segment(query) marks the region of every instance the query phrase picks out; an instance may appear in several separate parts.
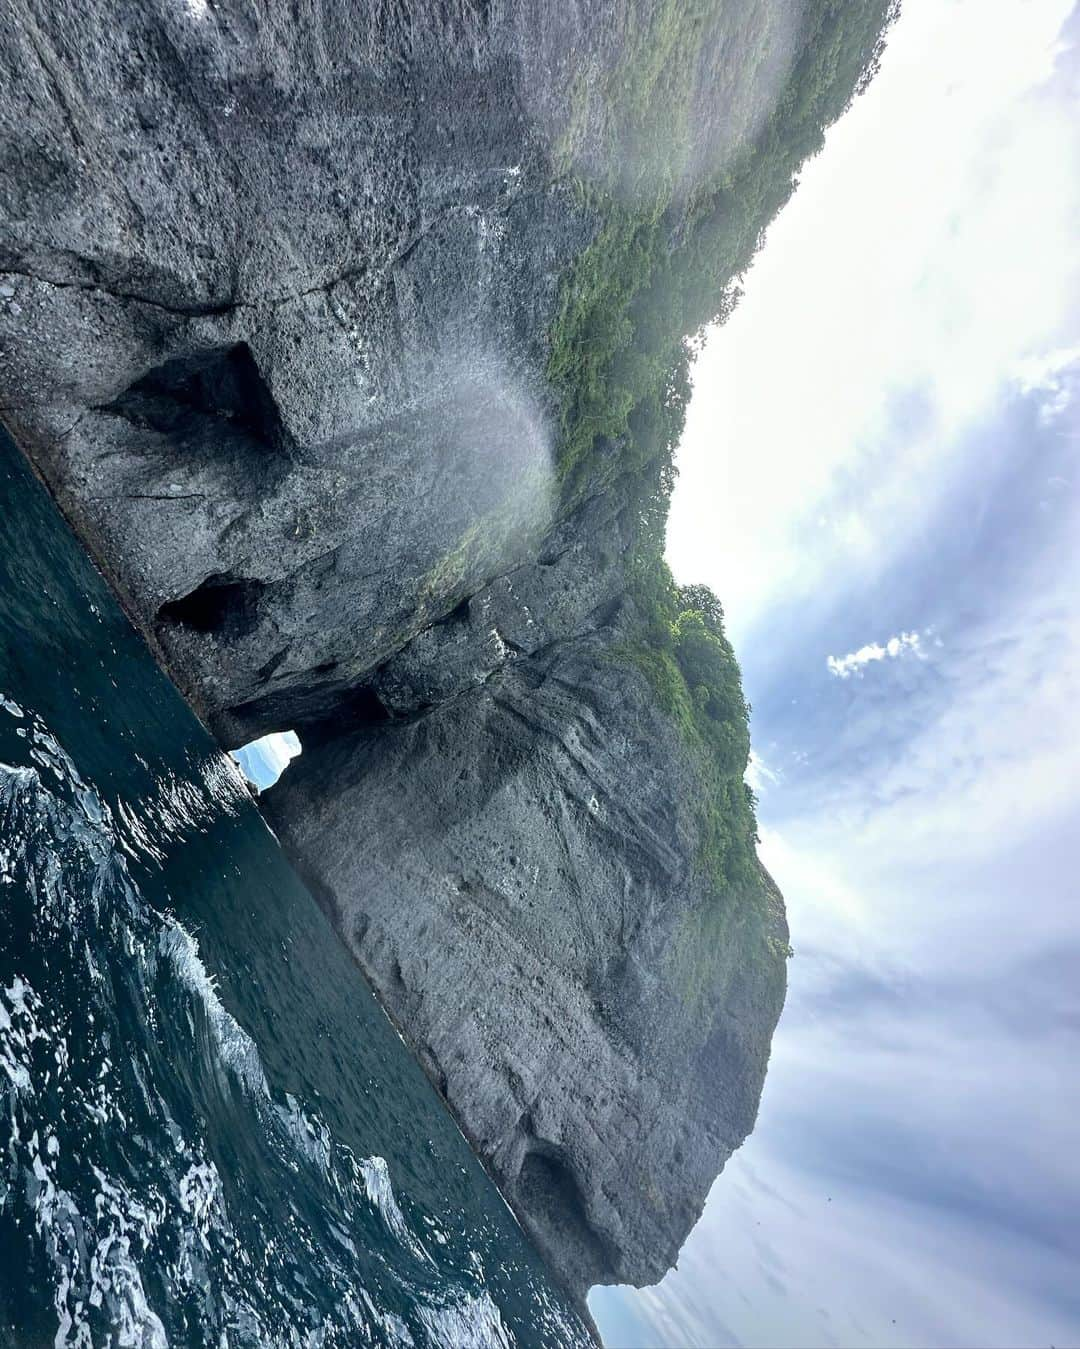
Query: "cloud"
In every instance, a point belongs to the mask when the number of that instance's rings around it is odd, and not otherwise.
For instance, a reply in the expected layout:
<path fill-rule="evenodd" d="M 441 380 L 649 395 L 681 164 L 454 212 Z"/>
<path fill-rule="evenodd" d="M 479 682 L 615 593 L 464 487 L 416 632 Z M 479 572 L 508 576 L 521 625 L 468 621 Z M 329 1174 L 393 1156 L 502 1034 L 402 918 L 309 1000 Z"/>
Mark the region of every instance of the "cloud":
<path fill-rule="evenodd" d="M 1071 346 L 1027 357 L 1018 362 L 1015 374 L 1016 384 L 1024 395 L 1036 394 L 1040 396 L 1040 418 L 1045 424 L 1056 420 L 1064 414 L 1071 404 L 1075 395 L 1074 382 L 1067 377 L 1078 373 L 1075 367 L 1080 366 L 1080 343 Z"/>
<path fill-rule="evenodd" d="M 976 1206 L 969 1210 L 939 1206 L 927 1195 L 894 1194 L 873 1184 L 874 1171 L 857 1164 L 843 1174 L 813 1171 L 790 1137 L 771 1139 L 762 1133 L 732 1160 L 710 1199 L 700 1236 L 688 1245 L 663 1297 L 658 1292 L 634 1297 L 661 1344 L 704 1347 L 720 1344 L 886 1346 L 1007 1346 L 1074 1342 L 1074 1309 L 1046 1300 L 1047 1285 L 1069 1288 L 1072 1260 L 1051 1241 L 1011 1231 Z M 902 1136 L 892 1135 L 898 1163 L 914 1179 L 935 1160 L 933 1143 L 923 1139 L 905 1154 Z M 848 1079 L 843 1100 L 851 1111 L 852 1130 L 831 1140 L 838 1151 L 866 1125 L 853 1079 Z M 799 1087 L 807 1093 L 805 1119 L 822 1105 L 822 1091 L 800 1074 Z M 830 1078 L 825 1089 L 835 1095 L 839 1084 Z M 674 1321 L 682 1334 L 664 1334 Z M 715 1322 L 723 1327 L 722 1337 L 710 1332 Z"/>
<path fill-rule="evenodd" d="M 756 793 L 760 793 L 777 784 L 781 779 L 781 774 L 767 764 L 761 755 L 752 750 L 750 754 L 745 776 L 745 781 Z"/>
<path fill-rule="evenodd" d="M 291 760 L 302 752 L 300 740 L 293 730 L 279 733 L 271 733 L 230 753 L 246 778 L 261 790 L 273 785 L 285 770 Z"/>
<path fill-rule="evenodd" d="M 842 657 L 829 655 L 826 659 L 826 665 L 831 674 L 842 679 L 849 679 L 853 674 L 861 677 L 863 668 L 869 664 L 887 659 L 894 659 L 905 653 L 920 654 L 920 635 L 918 631 L 904 632 L 889 638 L 884 645 L 875 642 L 866 645 Z"/>
<path fill-rule="evenodd" d="M 699 359 L 669 531 L 669 557 L 680 580 L 708 580 L 721 596 L 747 681 L 759 747 L 746 777 L 762 793 L 761 855 L 786 896 L 796 954 L 755 1135 L 726 1167 L 675 1272 L 647 1295 L 625 1294 L 657 1344 L 869 1345 L 1066 1343 L 1080 1340 L 1080 1299 L 1075 1292 L 1080 1166 L 1072 1139 L 1080 1098 L 1075 1072 L 1080 1009 L 1075 992 L 1076 914 L 1067 901 L 1080 794 L 1074 751 L 1080 735 L 1080 507 L 1072 466 L 1080 357 L 1080 127 L 1075 88 L 1080 49 L 1062 41 L 1072 1 L 907 0 L 877 81 L 829 137 L 749 275 L 744 303 Z"/>
<path fill-rule="evenodd" d="M 1080 546 L 1058 546 L 1009 593 L 993 589 L 982 600 L 987 612 L 955 619 L 945 632 L 950 660 L 927 662 L 901 686 L 883 685 L 871 701 L 845 706 L 837 727 L 832 703 L 824 702 L 809 730 L 811 758 L 801 779 L 789 772 L 789 807 L 799 818 L 789 823 L 816 852 L 829 846 L 839 865 L 869 883 L 891 864 L 903 875 L 913 858 L 946 871 L 983 863 L 1080 810 L 1080 779 L 1076 774 L 1075 747 L 1080 740 L 1080 602 Z M 828 668 L 841 680 L 860 669 L 864 649 Z M 875 646 L 869 660 L 888 659 L 888 647 Z M 952 906 L 966 906 L 968 898 L 961 889 L 950 900 Z M 814 709 L 800 705 L 805 724 Z M 975 907 L 986 900 L 970 896 Z"/>
<path fill-rule="evenodd" d="M 913 2 L 905 5 L 875 83 L 826 138 L 825 150 L 805 168 L 796 196 L 777 220 L 747 280 L 743 302 L 727 324 L 711 337 L 697 365 L 669 531 L 669 559 L 679 580 L 708 582 L 720 593 L 736 650 L 781 598 L 814 597 L 846 570 L 872 576 L 919 533 L 936 499 L 974 468 L 964 432 L 1017 393 L 1016 368 L 1030 355 L 1069 347 L 1074 297 L 1080 290 L 1080 121 L 1074 96 L 1058 89 L 1060 69 L 1076 62 L 1076 52 L 1062 54 L 1059 36 L 1072 0 Z"/>
<path fill-rule="evenodd" d="M 1073 1214 L 1080 1189 L 1080 1163 L 1072 1142 L 1080 1091 L 1071 1072 L 1080 1006 L 1073 973 L 1077 947 L 1048 946 L 1040 958 L 1016 958 L 1000 971 L 984 970 L 970 941 L 970 916 L 956 913 L 950 933 L 924 929 L 909 887 L 879 885 L 864 896 L 867 923 L 840 922 L 820 893 L 824 870 L 774 836 L 768 839 L 769 864 L 787 895 L 797 946 L 787 1007 L 774 1048 L 758 1128 L 719 1179 L 673 1274 L 648 1294 L 625 1293 L 652 1335 L 609 1343 L 700 1347 L 722 1344 L 867 1346 L 1074 1343 L 1080 1319 L 1072 1272 L 1078 1252 Z M 881 937 L 887 909 L 900 912 L 917 941 L 900 955 Z M 952 955 L 949 969 L 926 955 L 944 944 Z M 799 931 L 810 928 L 820 940 L 816 947 L 799 943 Z M 983 911 L 981 923 L 995 926 L 1004 915 Z M 835 919 L 820 918 L 824 902 Z"/>

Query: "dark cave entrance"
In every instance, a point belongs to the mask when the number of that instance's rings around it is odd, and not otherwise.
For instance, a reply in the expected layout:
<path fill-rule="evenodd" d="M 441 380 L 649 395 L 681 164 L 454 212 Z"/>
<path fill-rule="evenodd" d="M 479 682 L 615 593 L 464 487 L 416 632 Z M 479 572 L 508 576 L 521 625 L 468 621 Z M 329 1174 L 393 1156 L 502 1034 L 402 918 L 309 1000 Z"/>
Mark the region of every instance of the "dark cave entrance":
<path fill-rule="evenodd" d="M 231 641 L 247 635 L 257 626 L 259 601 L 266 588 L 265 583 L 254 579 L 238 578 L 226 573 L 211 574 L 197 587 L 186 595 L 162 605 L 157 614 L 159 627 L 180 627 L 204 634 L 211 634 Z"/>
<path fill-rule="evenodd" d="M 556 1153 L 545 1148 L 529 1150 L 523 1161 L 517 1179 L 517 1194 L 523 1210 L 535 1221 L 554 1246 L 565 1248 L 568 1244 L 574 1249 L 576 1258 L 591 1279 L 612 1266 L 604 1238 L 591 1225 L 581 1188 L 569 1165 Z"/>
<path fill-rule="evenodd" d="M 175 357 L 148 371 L 113 401 L 100 409 L 179 440 L 187 440 L 205 430 L 209 423 L 234 434 L 214 443 L 224 449 L 232 439 L 274 450 L 289 450 L 290 440 L 281 423 L 278 409 L 247 344 L 243 342 L 190 355 Z"/>

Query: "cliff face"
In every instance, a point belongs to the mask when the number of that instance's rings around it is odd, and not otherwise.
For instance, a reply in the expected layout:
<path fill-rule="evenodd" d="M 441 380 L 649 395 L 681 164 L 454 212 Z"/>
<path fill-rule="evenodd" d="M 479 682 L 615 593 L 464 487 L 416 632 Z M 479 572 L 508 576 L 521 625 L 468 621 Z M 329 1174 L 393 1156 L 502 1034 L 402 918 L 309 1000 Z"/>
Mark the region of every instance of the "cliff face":
<path fill-rule="evenodd" d="M 567 327 L 582 259 L 617 256 L 612 220 L 627 209 L 627 176 L 604 167 L 614 144 L 638 151 L 633 191 L 662 168 L 631 117 L 629 141 L 593 94 L 645 76 L 655 47 L 672 70 L 685 58 L 670 34 L 683 21 L 665 0 L 582 6 L 531 0 L 249 6 L 237 0 L 88 0 L 70 11 L 42 0 L 13 0 L 0 19 L 0 328 L 2 413 L 180 687 L 226 747 L 295 726 L 305 753 L 264 801 L 269 818 L 541 1248 L 575 1291 L 601 1281 L 654 1282 L 672 1263 L 722 1163 L 752 1127 L 784 986 L 785 925 L 781 898 L 761 871 L 719 895 L 708 866 L 701 754 L 634 655 L 647 614 L 629 593 L 628 560 L 642 531 L 641 462 L 625 458 L 626 438 L 591 435 L 589 473 L 570 479 L 560 456 L 567 425 L 552 380 L 553 327 L 584 369 L 602 339 L 589 336 L 616 300 Z M 746 91 L 776 84 L 795 59 L 798 7 L 741 0 L 756 43 L 745 77 L 722 18 L 694 41 L 694 87 L 681 114 L 700 132 L 667 190 L 674 207 L 644 213 L 654 254 L 665 257 L 740 205 L 722 194 L 691 208 L 690 178 L 717 169 L 763 114 Z M 748 245 L 791 186 L 784 160 L 764 207 L 743 207 Z M 714 269 L 699 280 L 707 315 L 728 276 Z"/>
<path fill-rule="evenodd" d="M 500 665 L 490 677 L 416 718 L 372 724 L 307 750 L 269 795 L 268 818 L 339 916 L 340 929 L 544 1253 L 576 1291 L 598 1282 L 656 1282 L 672 1264 L 717 1172 L 752 1125 L 767 1061 L 769 1036 L 784 997 L 783 959 L 767 939 L 787 938 L 778 894 L 766 914 L 737 903 L 710 946 L 701 927 L 711 899 L 694 874 L 698 824 L 695 773 L 641 673 L 611 657 L 611 629 L 601 627 Z M 698 964 L 705 965 L 710 1001 L 702 1007 L 691 994 Z"/>
<path fill-rule="evenodd" d="M 116 0 L 71 8 L 30 3 L 5 10 L 1 262 L 8 303 L 0 303 L 0 335 L 6 355 L 4 414 L 197 708 L 228 745 L 335 709 L 360 678 L 483 583 L 524 557 L 553 519 L 552 445 L 541 373 L 559 276 L 595 227 L 568 184 L 554 180 L 525 105 L 517 29 L 541 26 L 524 14 L 488 22 L 474 5 L 316 5 L 302 21 L 283 8 L 189 2 L 128 6 Z"/>

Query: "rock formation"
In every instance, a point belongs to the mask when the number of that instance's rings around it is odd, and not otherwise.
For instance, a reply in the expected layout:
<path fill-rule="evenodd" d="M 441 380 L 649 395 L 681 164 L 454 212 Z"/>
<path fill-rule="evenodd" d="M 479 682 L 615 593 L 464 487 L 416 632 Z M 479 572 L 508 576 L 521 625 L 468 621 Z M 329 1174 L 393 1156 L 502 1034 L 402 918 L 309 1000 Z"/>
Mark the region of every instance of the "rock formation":
<path fill-rule="evenodd" d="M 273 1 L 258 7 L 235 0 L 85 0 L 78 6 L 11 0 L 0 19 L 0 404 L 3 416 L 174 679 L 225 747 L 292 726 L 305 752 L 261 805 L 533 1237 L 568 1286 L 657 1280 L 673 1262 L 716 1174 L 752 1126 L 783 991 L 787 936 L 781 899 L 764 874 L 722 896 L 703 863 L 701 756 L 631 650 L 645 617 L 630 580 L 650 455 L 628 456 L 628 436 L 590 435 L 588 472 L 565 470 L 566 398 L 552 378 L 553 328 L 564 323 L 584 259 L 613 255 L 614 220 L 645 220 L 655 257 L 681 256 L 736 211 L 731 157 L 755 135 L 787 79 L 804 81 L 813 28 L 802 7 L 747 0 L 694 27 L 665 0 L 554 5 L 547 0 Z M 659 209 L 627 199 L 668 169 L 633 118 L 620 120 L 608 95 L 681 65 L 693 78 L 678 114 L 693 132 Z M 745 219 L 738 249 L 697 281 L 702 319 L 716 313 L 731 269 L 744 265 L 808 146 L 796 146 Z M 822 114 L 833 117 L 850 95 L 854 75 Z"/>
<path fill-rule="evenodd" d="M 502 664 L 479 686 L 471 685 L 420 715 L 363 726 L 305 752 L 268 797 L 268 816 L 288 849 L 337 915 L 342 932 L 542 1251 L 578 1292 L 597 1282 L 655 1282 L 671 1266 L 717 1172 L 753 1122 L 784 986 L 782 953 L 770 951 L 769 938 L 787 938 L 778 894 L 767 913 L 734 907 L 711 952 L 696 949 L 699 912 L 710 900 L 695 874 L 695 777 L 680 743 L 640 673 L 610 656 L 610 630 L 602 627 Z M 705 1008 L 686 995 L 694 963 L 712 960 L 712 1000 Z"/>

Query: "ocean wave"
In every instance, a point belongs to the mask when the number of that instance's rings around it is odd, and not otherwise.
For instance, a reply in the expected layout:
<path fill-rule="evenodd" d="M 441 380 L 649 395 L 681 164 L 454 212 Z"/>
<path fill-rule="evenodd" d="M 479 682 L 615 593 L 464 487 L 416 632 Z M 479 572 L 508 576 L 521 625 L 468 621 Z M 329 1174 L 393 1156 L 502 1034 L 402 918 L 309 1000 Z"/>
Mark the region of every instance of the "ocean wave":
<path fill-rule="evenodd" d="M 229 1346 L 474 1345 L 500 1349 L 512 1343 L 490 1296 L 466 1291 L 443 1302 L 416 1300 L 409 1325 L 357 1268 L 374 1237 L 364 1213 L 371 1213 L 420 1287 L 438 1277 L 433 1257 L 405 1216 L 382 1156 L 356 1157 L 296 1095 L 272 1092 L 256 1043 L 225 1006 L 193 935 L 172 914 L 155 912 L 129 875 L 119 839 L 132 825 L 113 813 L 39 724 L 32 766 L 0 765 L 0 882 L 7 894 L 7 915 L 27 937 L 17 970 L 0 940 L 0 1060 L 0 1230 L 10 1268 L 47 1266 L 56 1345 L 81 1349 L 103 1342 L 154 1349 L 167 1343 L 166 1323 L 180 1327 L 180 1338 Z M 216 1135 L 206 1118 L 216 1111 L 253 1155 L 243 1163 L 244 1183 L 227 1185 L 210 1149 Z"/>
<path fill-rule="evenodd" d="M 433 1344 L 452 1346 L 456 1349 L 512 1349 L 514 1342 L 503 1321 L 498 1308 L 486 1290 L 478 1294 L 437 1306 L 420 1307 L 418 1314 Z"/>
<path fill-rule="evenodd" d="M 393 1190 L 386 1161 L 381 1156 L 373 1156 L 359 1162 L 359 1170 L 362 1176 L 367 1196 L 379 1211 L 388 1229 L 397 1240 L 421 1259 L 433 1264 L 432 1258 L 420 1240 L 408 1227 Z"/>
<path fill-rule="evenodd" d="M 218 995 L 214 979 L 209 975 L 199 955 L 197 942 L 176 919 L 166 918 L 158 940 L 159 952 L 171 966 L 173 973 L 201 1006 L 211 1033 L 218 1058 L 249 1093 L 269 1099 L 270 1093 L 261 1061 L 254 1041 L 225 1008 Z"/>

